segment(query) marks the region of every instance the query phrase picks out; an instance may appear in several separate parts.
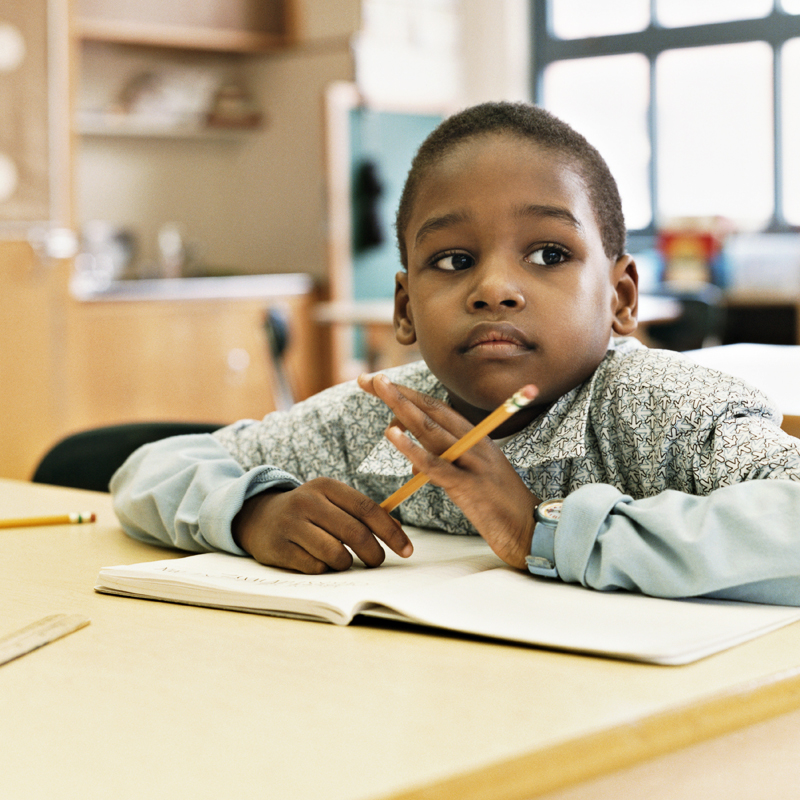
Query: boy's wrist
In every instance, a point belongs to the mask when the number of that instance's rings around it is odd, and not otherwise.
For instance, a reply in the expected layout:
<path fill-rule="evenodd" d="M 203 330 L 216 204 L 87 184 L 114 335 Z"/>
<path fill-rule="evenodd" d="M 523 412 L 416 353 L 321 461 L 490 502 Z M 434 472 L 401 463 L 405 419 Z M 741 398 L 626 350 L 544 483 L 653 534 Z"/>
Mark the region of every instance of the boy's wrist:
<path fill-rule="evenodd" d="M 526 559 L 529 555 L 535 524 L 534 514 L 536 509 L 540 502 L 536 496 L 531 495 L 532 501 L 529 511 L 527 515 L 526 524 L 517 539 L 516 545 L 510 558 L 503 559 L 510 565 L 524 570 L 527 569 Z"/>
<path fill-rule="evenodd" d="M 253 506 L 255 502 L 262 495 L 256 495 L 244 501 L 241 508 L 234 517 L 231 523 L 231 533 L 235 544 L 250 555 L 250 550 L 247 543 L 247 539 L 248 521 L 253 512 Z"/>
<path fill-rule="evenodd" d="M 241 508 L 231 522 L 231 533 L 235 544 L 247 553 L 252 556 L 252 535 L 262 526 L 257 518 L 261 516 L 261 508 L 275 495 L 283 490 L 267 490 L 251 497 L 244 501 Z"/>

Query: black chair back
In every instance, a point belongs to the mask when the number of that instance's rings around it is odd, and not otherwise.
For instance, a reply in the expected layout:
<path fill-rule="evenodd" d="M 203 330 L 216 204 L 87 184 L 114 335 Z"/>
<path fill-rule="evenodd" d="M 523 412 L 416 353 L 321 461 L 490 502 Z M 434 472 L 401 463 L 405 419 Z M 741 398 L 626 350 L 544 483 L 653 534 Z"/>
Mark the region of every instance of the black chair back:
<path fill-rule="evenodd" d="M 32 478 L 33 482 L 94 491 L 108 491 L 109 482 L 113 474 L 136 449 L 145 444 L 165 438 L 184 434 L 209 433 L 219 429 L 221 425 L 208 423 L 155 421 L 124 424 L 95 428 L 70 435 L 58 442 L 47 452 L 38 465 Z"/>

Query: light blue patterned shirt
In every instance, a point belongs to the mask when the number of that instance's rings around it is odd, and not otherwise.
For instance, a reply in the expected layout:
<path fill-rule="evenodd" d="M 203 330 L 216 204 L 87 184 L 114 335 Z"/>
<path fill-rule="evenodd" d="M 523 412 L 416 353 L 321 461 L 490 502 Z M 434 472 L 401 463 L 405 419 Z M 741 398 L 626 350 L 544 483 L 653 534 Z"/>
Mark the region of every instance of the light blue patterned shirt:
<path fill-rule="evenodd" d="M 556 535 L 556 561 L 561 578 L 602 589 L 625 588 L 663 596 L 710 594 L 800 605 L 800 441 L 780 430 L 780 417 L 763 394 L 736 378 L 700 366 L 678 353 L 646 349 L 633 339 L 616 339 L 590 380 L 561 397 L 542 416 L 504 444 L 502 451 L 536 497 L 567 497 Z M 393 414 L 382 402 L 350 383 L 330 388 L 284 412 L 273 412 L 260 421 L 240 421 L 210 436 L 181 437 L 150 445 L 137 452 L 112 480 L 116 511 L 129 535 L 194 551 L 220 549 L 241 554 L 230 533 L 230 523 L 246 498 L 269 487 L 293 487 L 318 476 L 337 477 L 379 503 L 412 476 L 410 464 L 382 435 Z M 394 512 L 403 523 L 461 534 L 476 532 L 441 489 L 427 483 Z M 386 371 L 393 381 L 446 401 L 446 390 L 422 362 Z"/>

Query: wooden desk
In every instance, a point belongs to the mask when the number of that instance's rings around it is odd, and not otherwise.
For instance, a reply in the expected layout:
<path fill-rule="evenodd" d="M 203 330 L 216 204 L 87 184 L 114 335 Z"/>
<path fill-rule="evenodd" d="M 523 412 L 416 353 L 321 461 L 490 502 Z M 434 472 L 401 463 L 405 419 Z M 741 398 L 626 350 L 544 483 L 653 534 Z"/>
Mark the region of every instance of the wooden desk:
<path fill-rule="evenodd" d="M 92 620 L 88 627 L 0 667 L 0 793 L 5 800 L 190 797 L 194 800 L 248 796 L 281 800 L 510 800 L 523 800 L 649 759 L 800 707 L 800 623 L 686 667 L 656 667 L 559 653 L 377 624 L 343 627 L 94 594 L 96 572 L 105 565 L 164 558 L 169 552 L 127 539 L 116 525 L 108 496 L 0 480 L 0 517 L 93 510 L 100 516 L 97 525 L 0 530 L 0 636 L 54 612 L 82 613 Z"/>

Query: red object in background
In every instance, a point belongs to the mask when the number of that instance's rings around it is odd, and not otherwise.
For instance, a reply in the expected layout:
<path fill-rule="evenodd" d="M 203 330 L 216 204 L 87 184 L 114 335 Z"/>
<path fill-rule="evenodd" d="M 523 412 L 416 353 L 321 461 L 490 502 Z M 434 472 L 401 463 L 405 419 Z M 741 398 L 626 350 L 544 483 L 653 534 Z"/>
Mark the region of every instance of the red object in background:
<path fill-rule="evenodd" d="M 715 263 L 721 254 L 723 243 L 722 238 L 711 231 L 683 229 L 685 230 L 666 230 L 659 233 L 657 246 L 664 264 L 662 282 L 693 283 L 715 283 Z"/>

